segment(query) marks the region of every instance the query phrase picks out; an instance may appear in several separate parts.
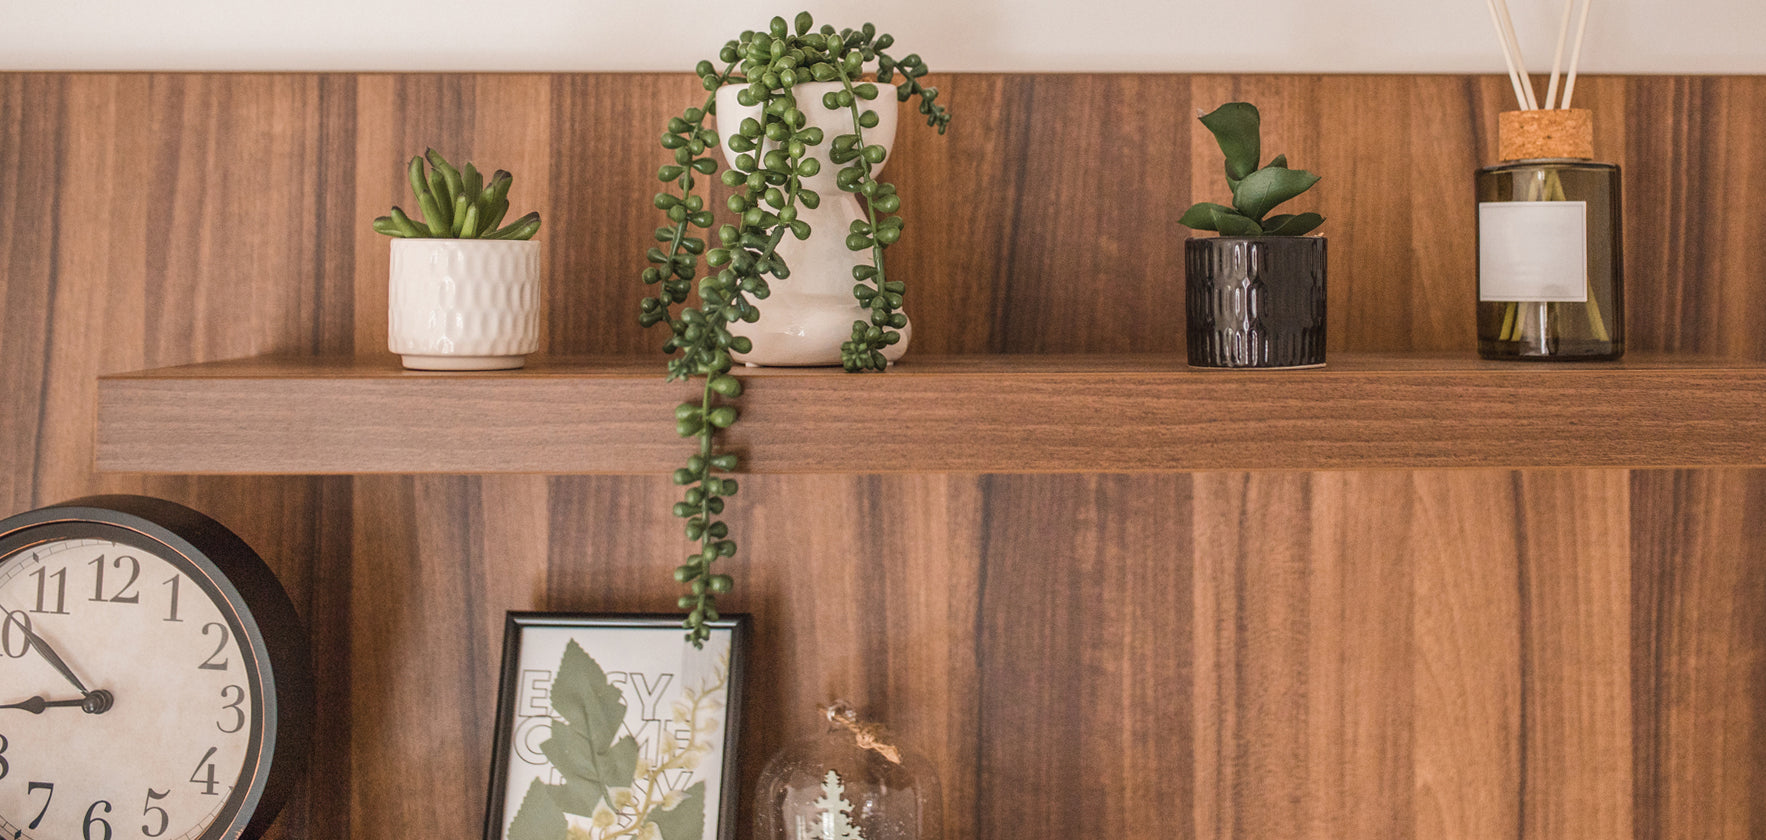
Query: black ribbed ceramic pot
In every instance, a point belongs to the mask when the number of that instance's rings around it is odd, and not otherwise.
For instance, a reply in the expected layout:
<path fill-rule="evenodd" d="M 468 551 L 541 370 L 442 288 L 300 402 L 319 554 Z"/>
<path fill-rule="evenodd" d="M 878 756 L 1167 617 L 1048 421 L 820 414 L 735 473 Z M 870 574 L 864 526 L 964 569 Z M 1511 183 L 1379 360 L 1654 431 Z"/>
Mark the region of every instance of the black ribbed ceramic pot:
<path fill-rule="evenodd" d="M 1185 243 L 1187 332 L 1189 364 L 1196 367 L 1277 369 L 1319 367 L 1325 365 L 1327 241 L 1322 237 L 1223 237 L 1190 238 Z"/>

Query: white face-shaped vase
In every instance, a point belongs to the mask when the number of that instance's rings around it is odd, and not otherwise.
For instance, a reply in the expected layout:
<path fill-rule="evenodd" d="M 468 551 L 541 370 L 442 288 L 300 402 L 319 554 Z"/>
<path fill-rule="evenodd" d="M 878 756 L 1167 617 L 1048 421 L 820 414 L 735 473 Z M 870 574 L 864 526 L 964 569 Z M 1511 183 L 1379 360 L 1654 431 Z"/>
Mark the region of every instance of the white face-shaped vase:
<path fill-rule="evenodd" d="M 850 340 L 854 321 L 869 322 L 870 312 L 853 297 L 853 266 L 873 264 L 871 250 L 850 251 L 844 242 L 851 222 L 868 218 L 856 195 L 839 190 L 836 179 L 840 167 L 827 159 L 835 137 L 854 132 L 854 116 L 850 108 L 826 109 L 822 96 L 843 89 L 840 81 L 801 83 L 792 89 L 808 125 L 823 130 L 823 142 L 806 153 L 821 165 L 819 173 L 802 180 L 803 186 L 818 193 L 822 201 L 816 209 L 799 208 L 799 219 L 811 225 L 811 237 L 801 241 L 787 232 L 776 249 L 791 271 L 788 278 L 767 277 L 770 297 L 753 302 L 762 314 L 757 323 L 732 323 L 730 332 L 753 341 L 751 352 L 734 356 L 748 365 L 783 366 L 840 365 L 840 344 Z M 716 92 L 717 127 L 726 160 L 732 167 L 737 156 L 728 143 L 745 118 L 761 119 L 761 106 L 742 106 L 736 97 L 745 85 L 727 85 Z M 878 98 L 858 103 L 859 112 L 875 111 L 879 124 L 863 131 L 864 144 L 892 149 L 900 108 L 890 85 L 879 85 Z M 905 353 L 911 336 L 911 323 L 899 330 L 903 339 L 883 352 L 891 363 Z M 769 142 L 753 153 L 758 157 L 778 144 Z M 874 176 L 882 171 L 881 163 L 873 168 Z"/>

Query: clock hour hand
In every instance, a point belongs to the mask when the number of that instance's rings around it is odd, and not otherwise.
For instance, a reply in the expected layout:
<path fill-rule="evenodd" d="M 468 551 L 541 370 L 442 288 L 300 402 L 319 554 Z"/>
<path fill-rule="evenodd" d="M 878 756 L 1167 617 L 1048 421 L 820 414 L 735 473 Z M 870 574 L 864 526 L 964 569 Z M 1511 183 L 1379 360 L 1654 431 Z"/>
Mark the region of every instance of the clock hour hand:
<path fill-rule="evenodd" d="M 64 707 L 81 708 L 90 714 L 99 714 L 108 709 L 110 705 L 109 692 L 101 691 L 89 693 L 86 698 L 49 701 L 38 695 L 16 703 L 0 705 L 0 710 L 9 709 L 19 709 L 34 715 L 41 715 L 46 709 Z"/>

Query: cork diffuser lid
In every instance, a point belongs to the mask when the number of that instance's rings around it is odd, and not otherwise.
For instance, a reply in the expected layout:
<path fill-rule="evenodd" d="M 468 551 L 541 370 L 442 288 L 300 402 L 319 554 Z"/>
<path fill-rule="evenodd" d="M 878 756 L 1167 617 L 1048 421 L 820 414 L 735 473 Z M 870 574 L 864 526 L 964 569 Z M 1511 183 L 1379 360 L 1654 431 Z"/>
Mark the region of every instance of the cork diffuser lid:
<path fill-rule="evenodd" d="M 1587 109 L 1536 109 L 1521 111 L 1507 111 L 1499 114 L 1499 156 L 1504 161 L 1558 158 L 1593 159 L 1592 112 Z"/>

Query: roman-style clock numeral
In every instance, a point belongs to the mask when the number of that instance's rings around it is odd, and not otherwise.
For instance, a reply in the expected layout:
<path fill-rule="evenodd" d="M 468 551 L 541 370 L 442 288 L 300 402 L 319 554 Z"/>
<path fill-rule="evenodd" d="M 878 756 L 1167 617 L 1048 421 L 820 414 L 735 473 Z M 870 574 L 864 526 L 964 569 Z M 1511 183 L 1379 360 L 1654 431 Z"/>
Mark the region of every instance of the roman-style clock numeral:
<path fill-rule="evenodd" d="M 214 661 L 223 653 L 228 643 L 229 637 L 226 625 L 215 622 L 211 622 L 204 625 L 202 635 L 207 637 L 211 627 L 219 632 L 220 638 L 215 651 L 208 658 L 205 662 L 198 667 L 203 670 L 228 670 L 229 664 L 228 660 L 223 659 L 218 662 Z"/>
<path fill-rule="evenodd" d="M 210 747 L 198 764 L 190 779 L 191 782 L 204 786 L 203 795 L 210 796 L 218 795 L 216 788 L 220 785 L 216 777 L 216 765 L 210 760 L 219 749 L 215 747 Z M 206 768 L 206 776 L 201 775 Z"/>
<path fill-rule="evenodd" d="M 169 585 L 171 591 L 169 616 L 163 621 L 170 622 L 181 622 L 178 615 L 180 580 L 180 576 L 175 576 L 165 581 L 165 585 Z"/>
<path fill-rule="evenodd" d="M 169 789 L 165 793 L 156 792 L 150 787 L 147 792 L 143 813 L 144 818 L 155 812 L 158 812 L 159 824 L 157 829 L 152 828 L 147 824 L 143 824 L 141 829 L 144 835 L 149 838 L 157 838 L 164 834 L 169 826 L 169 813 L 164 809 L 153 805 L 153 801 L 166 799 L 172 793 Z"/>
<path fill-rule="evenodd" d="M 66 594 L 66 568 L 59 570 L 52 575 L 47 574 L 46 568 L 40 567 L 32 573 L 37 580 L 36 607 L 32 612 L 40 614 L 47 614 L 68 615 L 65 608 Z M 46 610 L 47 582 L 49 578 L 54 578 L 56 581 L 55 610 Z"/>
<path fill-rule="evenodd" d="M 128 562 L 131 567 L 128 581 L 112 596 L 107 599 L 103 596 L 104 588 L 105 557 L 101 555 L 88 563 L 96 568 L 94 594 L 90 601 L 131 604 L 139 604 L 140 597 L 138 593 L 131 593 L 141 572 L 139 560 L 131 556 L 119 556 L 114 559 L 113 565 L 120 570 L 124 561 Z"/>
<path fill-rule="evenodd" d="M 28 614 L 21 611 L 7 611 L 4 622 L 0 622 L 0 652 L 10 658 L 21 658 L 30 651 L 30 640 L 31 622 Z M 15 635 L 13 631 L 14 625 L 17 625 L 20 631 Z M 14 649 L 15 639 L 19 647 Z"/>
<path fill-rule="evenodd" d="M 95 801 L 87 811 L 83 824 L 83 833 L 85 840 L 112 840 L 112 830 L 110 824 L 102 818 L 94 815 L 97 810 L 101 805 L 105 813 L 110 813 L 112 808 L 109 802 L 103 800 Z M 96 823 L 102 830 L 102 836 L 94 838 L 93 827 Z"/>
<path fill-rule="evenodd" d="M 221 691 L 222 699 L 226 700 L 230 694 L 237 694 L 234 700 L 223 707 L 223 711 L 232 711 L 235 716 L 234 724 L 230 729 L 217 721 L 217 727 L 223 734 L 233 734 L 242 730 L 246 723 L 247 717 L 242 705 L 246 697 L 246 692 L 242 686 L 234 685 L 227 685 Z"/>
<path fill-rule="evenodd" d="M 46 797 L 42 808 L 34 820 L 28 825 L 29 829 L 34 830 L 38 828 L 46 814 L 53 797 L 54 784 L 45 782 L 30 782 L 27 786 L 27 797 L 39 790 L 46 791 Z"/>

